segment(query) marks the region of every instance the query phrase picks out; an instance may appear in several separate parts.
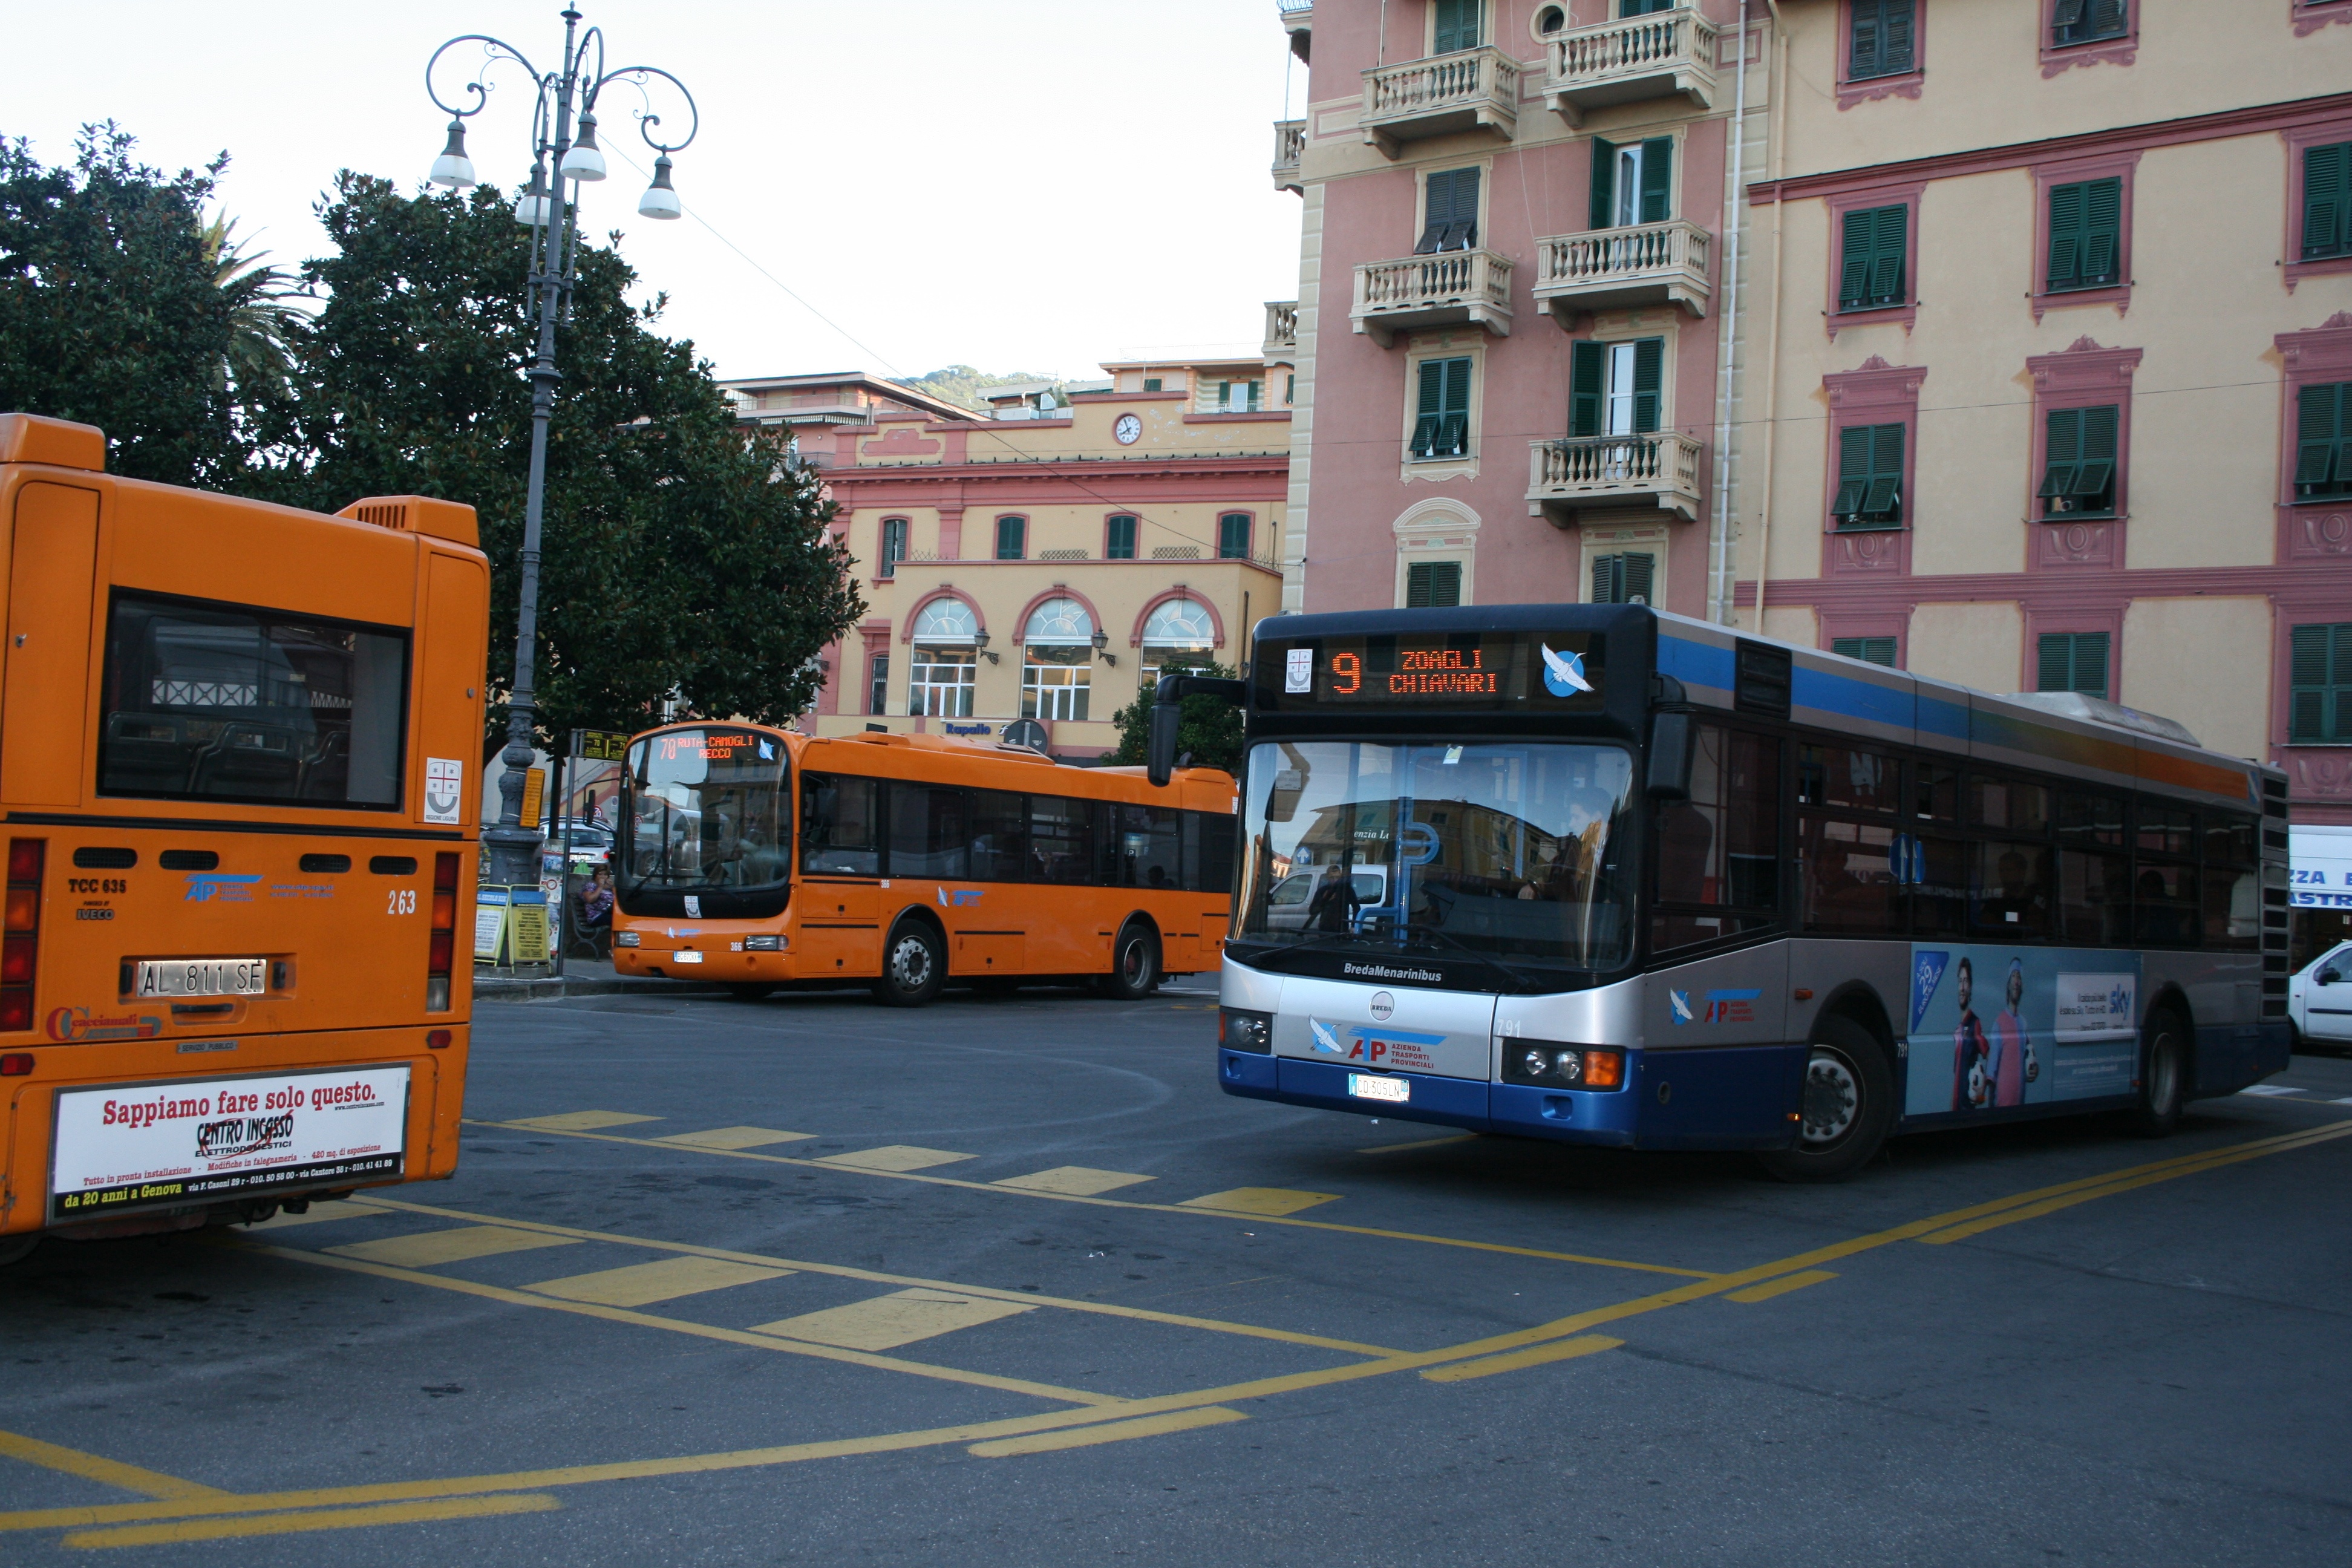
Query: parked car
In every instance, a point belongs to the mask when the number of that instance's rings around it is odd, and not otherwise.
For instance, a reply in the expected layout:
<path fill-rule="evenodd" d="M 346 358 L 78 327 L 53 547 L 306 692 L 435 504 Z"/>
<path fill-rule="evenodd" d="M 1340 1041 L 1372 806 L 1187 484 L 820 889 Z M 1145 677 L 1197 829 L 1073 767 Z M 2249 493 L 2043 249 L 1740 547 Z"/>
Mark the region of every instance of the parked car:
<path fill-rule="evenodd" d="M 1267 923 L 1271 930 L 1302 930 L 1307 927 L 1312 895 L 1323 874 L 1320 869 L 1295 871 L 1269 889 Z M 1382 905 L 1386 895 L 1386 868 L 1357 868 L 1350 877 L 1356 902 L 1349 914 L 1360 921 L 1366 910 Z"/>
<path fill-rule="evenodd" d="M 2296 1049 L 2319 1048 L 2333 1051 L 2352 1050 L 2352 942 L 2344 942 L 2320 955 L 2289 980 L 2288 1016 L 2296 1036 Z"/>

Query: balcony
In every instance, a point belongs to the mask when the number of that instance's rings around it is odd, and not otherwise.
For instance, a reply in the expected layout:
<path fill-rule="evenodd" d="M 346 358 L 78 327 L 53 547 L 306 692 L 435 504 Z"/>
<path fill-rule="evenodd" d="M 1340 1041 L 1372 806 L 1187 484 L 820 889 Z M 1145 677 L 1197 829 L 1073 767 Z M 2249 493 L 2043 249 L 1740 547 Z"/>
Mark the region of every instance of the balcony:
<path fill-rule="evenodd" d="M 1717 27 L 1688 6 L 1564 31 L 1548 39 L 1543 96 L 1548 106 L 1573 128 L 1581 125 L 1585 111 L 1593 108 L 1676 95 L 1685 96 L 1699 113 L 1710 110 L 1717 94 Z"/>
<path fill-rule="evenodd" d="M 1290 49 L 1302 63 L 1309 61 L 1312 17 L 1314 0 L 1276 0 L 1279 19 L 1288 37 Z"/>
<path fill-rule="evenodd" d="M 1295 364 L 1297 346 L 1297 321 L 1298 305 L 1295 300 L 1265 302 L 1265 332 L 1262 351 L 1265 365 Z"/>
<path fill-rule="evenodd" d="M 1277 193 L 1286 190 L 1304 195 L 1300 177 L 1300 166 L 1306 137 L 1306 121 L 1297 120 L 1274 121 L 1274 153 L 1271 168 L 1272 181 Z"/>
<path fill-rule="evenodd" d="M 1546 516 L 1560 526 L 1570 522 L 1580 510 L 1652 505 L 1694 521 L 1699 518 L 1701 468 L 1705 448 L 1700 441 L 1673 431 L 1630 436 L 1531 441 L 1530 485 L 1527 497 L 1530 516 Z"/>
<path fill-rule="evenodd" d="M 1679 305 L 1694 317 L 1705 317 L 1712 289 L 1707 279 L 1712 235 L 1692 222 L 1675 221 L 1540 238 L 1533 294 L 1538 305 L 1549 309 L 1564 329 L 1570 325 L 1576 312 L 1619 307 L 1663 304 Z"/>
<path fill-rule="evenodd" d="M 1350 319 L 1354 332 L 1371 335 L 1383 348 L 1391 345 L 1395 332 L 1465 323 L 1477 324 L 1496 337 L 1510 334 L 1512 261 L 1496 253 L 1480 248 L 1358 265 Z"/>
<path fill-rule="evenodd" d="M 1507 142 L 1515 134 L 1520 73 L 1517 62 L 1492 46 L 1363 71 L 1363 101 L 1359 121 L 1366 142 L 1391 159 L 1399 156 L 1402 142 L 1485 128 Z"/>

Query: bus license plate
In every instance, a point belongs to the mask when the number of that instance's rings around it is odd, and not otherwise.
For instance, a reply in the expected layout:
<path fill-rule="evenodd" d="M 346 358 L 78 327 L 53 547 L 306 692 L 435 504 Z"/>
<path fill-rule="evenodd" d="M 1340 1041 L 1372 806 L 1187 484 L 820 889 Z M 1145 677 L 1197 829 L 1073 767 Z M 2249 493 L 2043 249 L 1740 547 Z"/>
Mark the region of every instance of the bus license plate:
<path fill-rule="evenodd" d="M 680 964 L 698 964 L 704 962 L 704 956 L 701 952 L 693 950 L 677 950 L 671 954 L 672 961 Z"/>
<path fill-rule="evenodd" d="M 1349 1073 L 1347 1091 L 1353 1097 L 1395 1103 L 1409 1102 L 1410 1079 L 1354 1073 Z"/>
<path fill-rule="evenodd" d="M 266 992 L 266 963 L 261 958 L 180 961 L 141 961 L 136 964 L 134 994 L 140 997 L 174 996 L 259 995 Z"/>

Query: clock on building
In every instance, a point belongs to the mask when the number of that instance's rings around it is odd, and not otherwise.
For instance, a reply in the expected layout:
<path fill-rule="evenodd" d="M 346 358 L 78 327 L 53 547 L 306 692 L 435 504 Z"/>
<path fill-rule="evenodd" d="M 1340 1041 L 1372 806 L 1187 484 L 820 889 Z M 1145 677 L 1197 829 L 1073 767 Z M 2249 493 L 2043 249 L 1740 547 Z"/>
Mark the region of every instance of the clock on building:
<path fill-rule="evenodd" d="M 1120 415 L 1115 423 L 1112 433 L 1120 445 L 1132 445 L 1139 438 L 1142 428 L 1139 417 L 1133 413 Z"/>

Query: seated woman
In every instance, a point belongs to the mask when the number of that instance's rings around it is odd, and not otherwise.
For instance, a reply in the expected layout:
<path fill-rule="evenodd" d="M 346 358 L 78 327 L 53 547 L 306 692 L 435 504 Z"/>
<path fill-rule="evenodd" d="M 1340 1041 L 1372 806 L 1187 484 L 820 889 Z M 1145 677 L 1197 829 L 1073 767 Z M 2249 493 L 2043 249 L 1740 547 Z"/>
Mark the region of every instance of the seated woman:
<path fill-rule="evenodd" d="M 608 865 L 598 865 L 590 880 L 582 885 L 578 898 L 580 906 L 579 934 L 592 953 L 601 957 L 608 952 L 614 901 L 611 869 Z"/>

